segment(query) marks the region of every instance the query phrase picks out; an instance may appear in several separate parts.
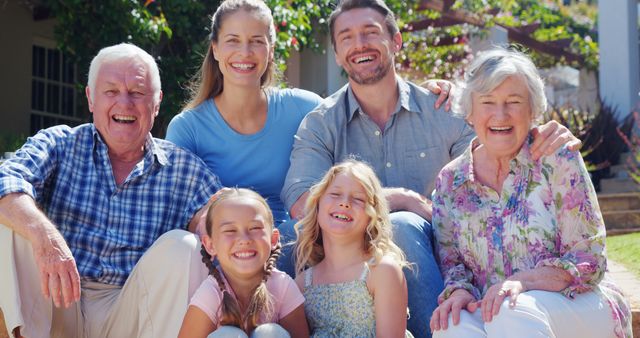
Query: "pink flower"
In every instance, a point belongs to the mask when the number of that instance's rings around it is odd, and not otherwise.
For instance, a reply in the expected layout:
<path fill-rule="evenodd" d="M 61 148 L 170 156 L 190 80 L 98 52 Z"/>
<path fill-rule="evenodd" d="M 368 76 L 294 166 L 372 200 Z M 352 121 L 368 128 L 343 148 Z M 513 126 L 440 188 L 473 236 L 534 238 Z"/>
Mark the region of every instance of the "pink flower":
<path fill-rule="evenodd" d="M 564 203 L 564 209 L 567 210 L 571 210 L 581 205 L 585 201 L 586 197 L 584 192 L 579 189 L 570 189 L 565 195 L 563 199 Z"/>

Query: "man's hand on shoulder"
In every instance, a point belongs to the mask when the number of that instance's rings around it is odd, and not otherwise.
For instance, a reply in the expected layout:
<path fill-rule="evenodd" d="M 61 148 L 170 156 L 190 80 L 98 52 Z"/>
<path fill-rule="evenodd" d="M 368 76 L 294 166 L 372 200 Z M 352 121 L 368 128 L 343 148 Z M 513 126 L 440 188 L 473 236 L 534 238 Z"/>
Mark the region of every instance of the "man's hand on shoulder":
<path fill-rule="evenodd" d="M 432 215 L 432 202 L 424 196 L 412 190 L 404 188 L 384 188 L 385 197 L 388 203 L 390 211 L 409 211 L 419 215 L 430 222 Z"/>
<path fill-rule="evenodd" d="M 434 94 L 439 95 L 437 101 L 436 99 L 435 108 L 437 109 L 446 101 L 445 107 L 443 108 L 447 111 L 450 111 L 453 100 L 452 92 L 454 88 L 454 84 L 450 81 L 439 79 L 432 79 L 421 83 L 420 86 L 427 89 Z"/>
<path fill-rule="evenodd" d="M 556 121 L 552 120 L 540 126 L 534 128 L 532 132 L 534 139 L 531 149 L 532 156 L 534 160 L 537 160 L 544 155 L 550 155 L 556 152 L 561 147 L 566 144 L 567 144 L 570 150 L 575 151 L 579 150 L 582 146 L 582 142 L 570 132 L 567 128 Z"/>

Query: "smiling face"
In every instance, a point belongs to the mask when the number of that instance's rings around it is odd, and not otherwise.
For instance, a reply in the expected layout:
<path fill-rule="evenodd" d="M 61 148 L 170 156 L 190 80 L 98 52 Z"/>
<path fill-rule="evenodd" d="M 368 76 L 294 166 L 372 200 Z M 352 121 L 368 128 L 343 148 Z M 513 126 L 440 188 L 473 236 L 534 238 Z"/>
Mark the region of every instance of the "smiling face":
<path fill-rule="evenodd" d="M 271 23 L 267 17 L 261 16 L 257 11 L 247 11 L 242 9 L 225 17 L 218 33 L 217 40 L 210 44 L 213 50 L 214 58 L 218 61 L 220 70 L 223 75 L 225 88 L 230 85 L 251 86 L 261 86 L 260 81 L 268 66 L 273 58 L 274 50 L 273 46 L 269 41 L 269 29 Z"/>
<path fill-rule="evenodd" d="M 345 70 L 351 80 L 358 84 L 364 85 L 369 84 L 375 84 L 389 74 L 393 75 L 393 66 L 394 54 L 400 50 L 402 39 L 400 33 L 391 35 L 385 24 L 383 15 L 371 8 L 356 8 L 341 13 L 337 18 L 334 25 L 335 53 L 336 62 Z"/>
<path fill-rule="evenodd" d="M 159 110 L 162 93 L 157 94 L 158 89 L 153 87 L 150 78 L 148 65 L 137 57 L 128 57 L 104 62 L 100 67 L 97 73 L 95 87 L 95 93 L 91 93 L 91 89 L 87 86 L 86 93 L 89 104 L 89 108 L 93 115 L 94 125 L 111 150 L 119 152 L 135 151 L 139 152 L 144 145 L 146 138 L 152 127 Z"/>
<path fill-rule="evenodd" d="M 231 197 L 217 203 L 211 219 L 211 236 L 207 235 L 203 237 L 205 247 L 210 254 L 217 258 L 227 278 L 262 278 L 266 261 L 270 257 L 271 251 L 278 243 L 279 233 L 268 220 L 268 213 L 263 204 L 253 198 L 241 197 Z"/>
<path fill-rule="evenodd" d="M 472 93 L 472 102 L 471 115 L 467 118 L 474 128 L 480 143 L 484 145 L 489 153 L 497 157 L 514 157 L 524 143 L 532 123 L 532 115 L 529 90 L 523 78 L 515 75 L 510 75 L 503 82 L 490 92 L 485 94 Z"/>
<path fill-rule="evenodd" d="M 336 176 L 319 199 L 317 221 L 320 226 L 323 238 L 329 235 L 346 236 L 353 236 L 354 238 L 364 240 L 364 233 L 370 219 L 366 212 L 367 203 L 369 199 L 365 189 L 350 173 L 342 172 Z"/>

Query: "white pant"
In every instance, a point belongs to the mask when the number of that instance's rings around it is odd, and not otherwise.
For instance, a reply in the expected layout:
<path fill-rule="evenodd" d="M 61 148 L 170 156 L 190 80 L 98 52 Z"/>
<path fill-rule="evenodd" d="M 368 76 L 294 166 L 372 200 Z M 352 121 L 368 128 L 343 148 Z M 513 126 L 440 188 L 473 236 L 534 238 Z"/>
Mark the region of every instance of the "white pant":
<path fill-rule="evenodd" d="M 83 282 L 81 286 L 81 301 L 65 309 L 54 308 L 51 300 L 45 299 L 40 290 L 39 275 L 30 242 L 0 224 L 0 273 L 2 280 L 0 287 L 0 307 L 4 315 L 8 332 L 12 335 L 15 328 L 20 327 L 20 334 L 28 338 L 50 337 L 176 337 L 178 333 L 191 296 L 207 276 L 207 269 L 201 261 L 200 243 L 196 236 L 186 231 L 176 230 L 165 233 L 149 248 L 136 265 L 123 287 L 119 287 L 98 283 Z"/>
<path fill-rule="evenodd" d="M 526 292 L 518 296 L 515 308 L 510 308 L 508 298 L 503 302 L 498 315 L 489 323 L 482 322 L 481 308 L 472 313 L 462 309 L 459 324 L 454 326 L 450 316 L 447 330 L 434 331 L 433 338 L 447 338 L 460 337 L 469 338 L 482 337 L 499 338 L 516 337 L 520 338 L 537 337 L 570 338 L 578 337 L 583 338 L 600 338 L 615 337 L 612 311 L 605 298 L 596 292 L 589 292 L 576 295 L 575 299 L 570 299 L 557 292 L 551 292 L 534 290 Z"/>

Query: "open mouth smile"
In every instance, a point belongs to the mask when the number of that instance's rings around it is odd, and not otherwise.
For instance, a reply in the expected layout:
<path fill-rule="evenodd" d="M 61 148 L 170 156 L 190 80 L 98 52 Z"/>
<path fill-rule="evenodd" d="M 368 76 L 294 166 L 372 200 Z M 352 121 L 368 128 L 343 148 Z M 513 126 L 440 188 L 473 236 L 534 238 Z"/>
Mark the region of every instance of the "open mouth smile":
<path fill-rule="evenodd" d="M 333 218 L 341 221 L 348 222 L 352 221 L 354 219 L 349 216 L 341 213 L 332 213 L 331 216 Z"/>
<path fill-rule="evenodd" d="M 366 64 L 375 61 L 377 58 L 377 53 L 373 51 L 366 51 L 364 52 L 353 53 L 356 55 L 354 56 L 350 56 L 349 59 L 350 62 L 356 64 L 360 65 L 361 64 Z"/>
<path fill-rule="evenodd" d="M 246 71 L 254 69 L 256 66 L 256 64 L 252 63 L 231 63 L 231 66 L 235 69 L 243 71 Z"/>
<path fill-rule="evenodd" d="M 506 127 L 489 127 L 489 130 L 494 133 L 508 133 L 512 131 L 513 129 L 513 127 L 508 127 L 504 126 Z"/>
<path fill-rule="evenodd" d="M 134 116 L 128 115 L 114 115 L 112 118 L 112 120 L 118 123 L 121 123 L 130 124 L 136 121 L 138 119 Z"/>
<path fill-rule="evenodd" d="M 257 254 L 257 252 L 252 250 L 248 251 L 241 251 L 233 253 L 233 255 L 235 258 L 244 259 L 255 257 Z"/>

